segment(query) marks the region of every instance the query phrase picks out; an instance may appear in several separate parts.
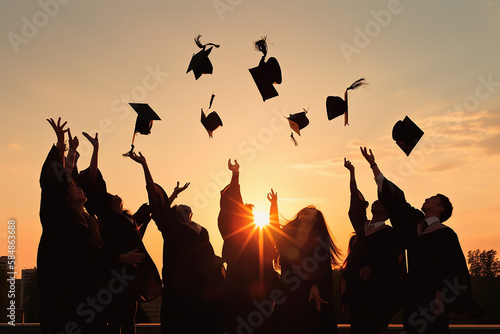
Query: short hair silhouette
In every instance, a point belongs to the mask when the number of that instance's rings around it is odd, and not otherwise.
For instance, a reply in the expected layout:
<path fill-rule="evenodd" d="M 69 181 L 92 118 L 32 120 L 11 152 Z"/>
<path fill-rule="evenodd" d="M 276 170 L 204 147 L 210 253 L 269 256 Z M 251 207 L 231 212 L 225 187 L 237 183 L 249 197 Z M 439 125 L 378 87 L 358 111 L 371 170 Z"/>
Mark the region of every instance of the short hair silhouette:
<path fill-rule="evenodd" d="M 444 209 L 445 210 L 441 212 L 440 217 L 439 216 L 441 222 L 444 222 L 449 219 L 452 214 L 453 208 L 453 207 L 448 197 L 442 194 L 437 194 L 437 195 L 440 199 L 440 204 Z"/>

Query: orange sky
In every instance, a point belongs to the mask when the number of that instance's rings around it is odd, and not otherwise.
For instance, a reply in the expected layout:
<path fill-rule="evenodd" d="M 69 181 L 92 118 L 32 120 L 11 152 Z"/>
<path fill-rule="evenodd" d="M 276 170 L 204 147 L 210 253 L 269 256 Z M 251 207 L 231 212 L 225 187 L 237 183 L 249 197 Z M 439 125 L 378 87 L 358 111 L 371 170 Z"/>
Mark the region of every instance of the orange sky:
<path fill-rule="evenodd" d="M 456 209 L 448 223 L 458 234 L 465 254 L 469 249 L 500 249 L 499 196 L 500 70 L 499 65 L 500 5 L 498 1 L 443 2 L 401 1 L 340 2 L 312 1 L 108 1 L 62 2 L 50 0 L 0 3 L 2 77 L 0 83 L 3 111 L 1 138 L 1 191 L 0 255 L 6 254 L 7 220 L 16 219 L 18 269 L 35 267 L 37 247 L 41 232 L 38 214 L 40 195 L 38 180 L 40 169 L 55 136 L 45 118 L 61 116 L 81 139 L 79 167 L 83 170 L 90 161 L 90 147 L 80 132 L 100 133 L 100 166 L 111 192 L 119 194 L 132 212 L 148 199 L 140 166 L 120 155 L 129 149 L 136 114 L 127 103 L 148 102 L 163 120 L 154 124 L 151 135 L 136 137 L 136 149 L 147 157 L 155 180 L 170 192 L 178 181 L 192 184 L 175 202 L 190 205 L 195 212 L 194 220 L 207 228 L 216 252 L 220 254 L 222 243 L 217 227 L 219 192 L 229 181 L 228 158 L 239 159 L 243 200 L 256 205 L 255 210 L 269 211 L 266 195 L 271 187 L 277 191 L 282 218 L 290 218 L 301 208 L 312 203 L 322 210 L 338 243 L 344 252 L 352 229 L 348 220 L 348 173 L 342 163 L 345 156 L 357 167 L 358 184 L 368 201 L 376 200 L 376 188 L 369 169 L 359 152 L 359 145 L 372 147 L 381 170 L 405 191 L 408 201 L 419 207 L 425 198 L 438 192 L 448 195 Z M 269 54 L 280 62 L 284 83 L 276 86 L 279 96 L 263 102 L 248 70 L 258 64 L 261 54 L 253 50 L 252 42 L 267 35 Z M 405 156 L 391 138 L 392 126 L 407 115 L 426 133 L 409 158 Z M 366 77 L 369 86 L 349 93 L 349 125 L 344 127 L 342 118 L 327 121 L 325 103 L 327 95 L 342 95 L 346 87 L 359 77 Z M 209 55 L 215 70 L 196 81 L 191 73 L 185 74 L 191 55 L 199 50 L 192 38 L 202 33 L 202 42 L 222 45 Z M 212 108 L 218 112 L 224 123 L 210 140 L 199 120 L 201 108 L 207 109 L 212 92 L 216 95 Z M 290 130 L 284 116 L 298 112 L 308 108 L 309 126 L 302 130 L 296 148 L 290 140 Z M 162 238 L 153 224 L 145 236 L 145 245 L 161 269 Z"/>

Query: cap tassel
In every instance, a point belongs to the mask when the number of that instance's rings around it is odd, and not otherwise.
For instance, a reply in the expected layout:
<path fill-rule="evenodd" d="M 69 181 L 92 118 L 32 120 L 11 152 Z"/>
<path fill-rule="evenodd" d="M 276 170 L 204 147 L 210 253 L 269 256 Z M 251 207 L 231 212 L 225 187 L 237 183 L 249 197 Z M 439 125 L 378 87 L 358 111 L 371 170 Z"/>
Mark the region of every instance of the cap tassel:
<path fill-rule="evenodd" d="M 200 34 L 196 36 L 194 39 L 196 44 L 199 48 L 204 49 L 208 45 L 214 46 L 214 47 L 218 48 L 221 46 L 213 43 L 202 44 L 200 41 L 200 38 L 203 36 Z"/>
<path fill-rule="evenodd" d="M 348 90 L 353 90 L 358 88 L 362 86 L 367 86 L 368 84 L 365 80 L 365 78 L 360 78 L 351 84 L 346 90 L 344 94 L 344 100 L 346 103 L 346 110 L 344 114 L 344 126 L 348 125 L 348 96 L 347 94 Z"/>
<path fill-rule="evenodd" d="M 136 137 L 136 133 L 134 130 L 133 139 L 132 137 L 132 142 L 130 151 L 127 152 L 122 154 L 124 156 L 130 156 L 134 151 L 135 145 L 134 147 L 135 135 Z"/>
<path fill-rule="evenodd" d="M 265 36 L 263 37 L 261 37 L 261 39 L 255 42 L 254 43 L 254 48 L 255 50 L 263 53 L 263 57 L 266 57 L 267 55 L 267 43 L 266 41 L 267 37 Z"/>
<path fill-rule="evenodd" d="M 298 143 L 294 137 L 293 132 L 291 132 L 291 137 L 290 135 L 292 142 L 293 140 L 294 145 L 297 146 L 298 146 Z"/>
<path fill-rule="evenodd" d="M 369 84 L 365 81 L 365 78 L 360 78 L 351 84 L 346 90 L 352 90 L 356 89 L 361 86 L 365 86 Z"/>
<path fill-rule="evenodd" d="M 209 108 L 207 109 L 210 109 L 212 105 L 212 103 L 214 99 L 215 95 L 213 94 L 212 94 L 209 105 Z"/>
<path fill-rule="evenodd" d="M 346 110 L 344 114 L 344 126 L 348 125 L 348 95 L 347 93 L 349 88 L 345 91 L 344 96 L 344 100 L 346 104 Z"/>

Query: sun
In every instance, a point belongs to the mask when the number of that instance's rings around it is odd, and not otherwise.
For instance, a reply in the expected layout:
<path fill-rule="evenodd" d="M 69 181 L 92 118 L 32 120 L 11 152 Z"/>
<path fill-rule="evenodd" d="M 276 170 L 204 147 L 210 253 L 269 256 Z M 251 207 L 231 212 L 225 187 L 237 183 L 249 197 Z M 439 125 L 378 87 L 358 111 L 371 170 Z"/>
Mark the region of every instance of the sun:
<path fill-rule="evenodd" d="M 256 226 L 261 227 L 268 225 L 269 221 L 269 214 L 266 213 L 262 211 L 258 211 L 254 212 L 254 222 Z"/>

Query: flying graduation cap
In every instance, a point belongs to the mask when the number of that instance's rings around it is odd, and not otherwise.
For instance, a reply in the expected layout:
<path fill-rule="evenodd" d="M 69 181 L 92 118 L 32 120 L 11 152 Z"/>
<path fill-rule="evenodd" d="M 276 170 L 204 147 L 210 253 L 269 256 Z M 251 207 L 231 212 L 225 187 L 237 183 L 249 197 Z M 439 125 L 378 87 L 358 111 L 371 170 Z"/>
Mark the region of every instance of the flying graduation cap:
<path fill-rule="evenodd" d="M 304 109 L 303 110 L 303 111 L 298 113 L 292 114 L 288 117 L 287 118 L 289 122 L 290 128 L 294 131 L 300 136 L 300 130 L 304 128 L 309 124 L 309 120 L 306 115 L 308 110 Z M 292 131 L 291 135 L 291 139 L 294 143 L 296 147 L 298 144 L 294 137 Z"/>
<path fill-rule="evenodd" d="M 408 156 L 424 134 L 424 132 L 406 115 L 403 121 L 399 120 L 394 126 L 392 132 L 392 136 L 396 143 L 404 152 Z"/>
<path fill-rule="evenodd" d="M 136 132 L 141 134 L 146 135 L 150 134 L 150 131 L 152 127 L 154 120 L 161 120 L 160 118 L 147 103 L 129 103 L 130 106 L 136 111 L 137 115 L 131 147 L 130 151 L 123 155 L 127 155 L 133 152 L 134 148 L 134 143 Z"/>
<path fill-rule="evenodd" d="M 274 57 L 270 57 L 266 63 L 265 58 L 267 55 L 267 46 L 266 37 L 264 37 L 254 43 L 255 50 L 263 53 L 263 55 L 258 66 L 253 68 L 249 69 L 253 79 L 256 84 L 264 102 L 265 100 L 279 95 L 274 86 L 274 84 L 281 84 L 282 80 L 281 70 L 278 61 Z"/>
<path fill-rule="evenodd" d="M 193 54 L 192 58 L 189 65 L 186 74 L 192 70 L 194 74 L 196 80 L 203 74 L 212 74 L 213 70 L 213 66 L 208 57 L 211 52 L 212 47 L 206 49 L 206 46 L 209 45 L 219 48 L 221 46 L 211 43 L 201 44 L 200 39 L 202 35 L 199 35 L 194 39 L 197 46 L 202 49 L 197 54 Z"/>
<path fill-rule="evenodd" d="M 201 122 L 208 133 L 210 138 L 212 138 L 212 133 L 219 127 L 223 125 L 222 121 L 218 114 L 214 111 L 213 111 L 207 115 L 206 116 L 204 112 L 202 107 L 201 112 Z M 215 96 L 213 93 L 210 100 L 208 111 L 211 108 L 213 100 Z"/>
<path fill-rule="evenodd" d="M 343 114 L 344 114 L 344 126 L 348 124 L 348 96 L 347 94 L 348 90 L 352 90 L 356 89 L 361 86 L 366 86 L 365 78 L 360 78 L 350 85 L 345 91 L 344 95 L 344 99 L 338 96 L 328 96 L 326 102 L 328 120 L 331 120 Z"/>

